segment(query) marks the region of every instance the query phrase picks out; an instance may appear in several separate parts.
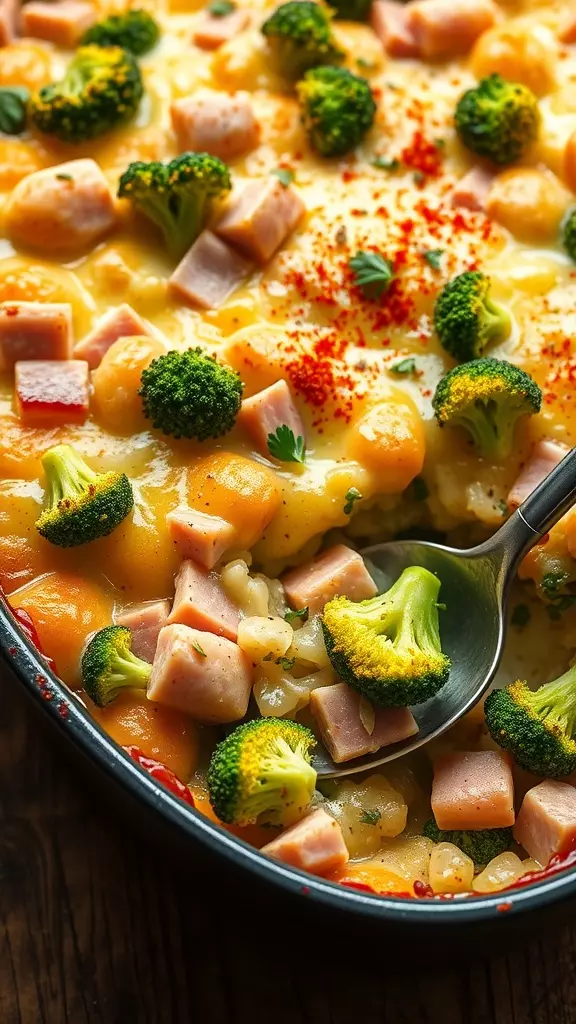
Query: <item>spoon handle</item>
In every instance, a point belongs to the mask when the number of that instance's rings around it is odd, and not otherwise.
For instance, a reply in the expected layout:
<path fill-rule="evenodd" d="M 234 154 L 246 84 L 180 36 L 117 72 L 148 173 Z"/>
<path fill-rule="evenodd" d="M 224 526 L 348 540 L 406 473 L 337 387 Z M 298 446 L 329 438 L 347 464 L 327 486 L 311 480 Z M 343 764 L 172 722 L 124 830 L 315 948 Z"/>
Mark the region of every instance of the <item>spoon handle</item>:
<path fill-rule="evenodd" d="M 533 491 L 492 539 L 496 546 L 506 548 L 508 564 L 516 564 L 536 542 L 539 538 L 549 531 L 576 502 L 576 448 L 573 448 L 546 478 Z"/>

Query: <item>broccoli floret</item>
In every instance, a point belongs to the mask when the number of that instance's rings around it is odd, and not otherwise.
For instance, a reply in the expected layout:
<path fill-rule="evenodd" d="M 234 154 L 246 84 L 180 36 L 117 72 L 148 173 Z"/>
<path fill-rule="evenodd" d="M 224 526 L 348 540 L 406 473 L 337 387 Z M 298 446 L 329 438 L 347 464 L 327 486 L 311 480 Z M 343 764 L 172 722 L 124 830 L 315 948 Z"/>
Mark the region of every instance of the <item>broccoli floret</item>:
<path fill-rule="evenodd" d="M 542 391 L 528 373 L 506 361 L 489 358 L 484 358 L 460 365 L 448 372 L 438 383 L 432 404 L 440 426 L 460 426 L 468 431 L 479 453 L 486 458 L 504 459 L 512 450 L 516 422 L 520 417 L 537 413 L 541 409 Z"/>
<path fill-rule="evenodd" d="M 214 749 L 207 776 L 210 801 L 215 812 L 223 822 L 245 826 L 253 823 L 287 826 L 299 820 L 311 802 L 316 782 L 316 772 L 309 762 L 316 742 L 311 730 L 293 721 L 271 717 L 254 720 L 239 726 Z"/>
<path fill-rule="evenodd" d="M 63 80 L 44 86 L 33 95 L 30 102 L 31 119 L 38 130 L 66 142 L 79 143 L 96 137 L 134 116 L 143 93 L 143 85 L 139 68 L 132 54 L 118 47 L 104 47 L 90 45 L 78 49 Z"/>
<path fill-rule="evenodd" d="M 510 164 L 523 156 L 537 136 L 540 122 L 540 117 L 537 99 L 530 89 L 522 84 L 505 81 L 499 74 L 493 74 L 481 80 L 477 86 L 464 93 L 457 105 L 455 113 L 455 126 L 461 141 L 469 150 L 499 165 Z"/>
<path fill-rule="evenodd" d="M 426 701 L 437 693 L 447 682 L 451 661 L 441 650 L 437 601 L 441 582 L 425 568 L 414 566 L 405 570 L 397 581 L 387 592 L 372 599 L 356 603 L 339 596 L 325 605 L 322 622 L 327 651 L 337 673 L 344 681 L 378 705 L 397 707 L 411 706 Z"/>
<path fill-rule="evenodd" d="M 110 472 L 98 474 L 91 469 L 77 452 L 70 445 L 62 444 L 47 451 L 41 459 L 47 482 L 44 510 L 35 524 L 41 535 L 53 544 L 62 547 L 71 547 L 84 544 L 109 534 L 123 521 L 133 508 L 134 501 L 132 487 L 125 473 Z"/>
<path fill-rule="evenodd" d="M 158 24 L 146 10 L 140 9 L 131 9 L 120 14 L 112 15 L 92 25 L 84 34 L 81 41 L 81 45 L 95 44 L 102 47 L 118 46 L 138 56 L 145 54 L 155 46 L 159 38 L 160 32 Z"/>
<path fill-rule="evenodd" d="M 481 272 L 475 271 L 461 274 L 446 284 L 439 294 L 434 308 L 434 326 L 443 348 L 457 361 L 462 362 L 479 358 L 488 344 L 504 341 L 510 331 L 510 315 L 490 298 L 491 279 Z"/>
<path fill-rule="evenodd" d="M 144 414 L 151 420 L 154 427 L 176 438 L 195 438 L 200 441 L 221 436 L 232 429 L 241 405 L 243 386 L 239 376 L 235 371 L 218 363 L 215 358 L 207 355 L 199 348 L 182 351 L 171 351 L 157 358 L 142 372 L 140 395 L 143 400 Z"/>
<path fill-rule="evenodd" d="M 327 66 L 308 71 L 296 87 L 301 109 L 301 118 L 311 144 L 321 155 L 329 157 L 343 155 L 356 147 L 373 125 L 376 111 L 376 106 L 370 86 L 367 80 L 344 69 Z"/>
<path fill-rule="evenodd" d="M 337 19 L 366 22 L 370 14 L 373 0 L 335 0 L 331 5 L 335 11 L 334 17 Z"/>
<path fill-rule="evenodd" d="M 471 830 L 443 830 L 439 829 L 433 817 L 425 823 L 422 834 L 436 843 L 446 842 L 451 843 L 472 859 L 477 870 L 482 870 L 495 857 L 509 850 L 513 842 L 512 827 Z"/>
<path fill-rule="evenodd" d="M 166 164 L 159 162 L 135 162 L 130 164 L 119 180 L 118 196 L 129 200 L 162 230 L 168 251 L 173 258 L 180 259 L 200 233 L 209 213 L 211 201 L 232 189 L 229 167 L 218 158 L 209 154 L 188 152 L 181 155 Z"/>
<path fill-rule="evenodd" d="M 574 736 L 576 729 L 576 665 L 558 678 L 532 692 L 525 681 L 518 680 L 506 688 L 492 691 L 486 699 L 484 705 L 486 724 L 493 739 L 502 747 L 510 752 L 520 766 L 538 776 L 557 778 L 569 775 L 576 769 L 576 743 Z"/>
<path fill-rule="evenodd" d="M 110 703 L 126 688 L 146 689 L 153 665 L 142 660 L 132 653 L 132 634 L 130 628 L 112 625 L 102 629 L 95 634 L 86 646 L 81 662 L 81 673 L 83 686 L 90 699 L 99 707 L 104 707 Z"/>
<path fill-rule="evenodd" d="M 568 213 L 563 223 L 563 245 L 569 256 L 576 262 L 576 207 L 573 207 Z"/>
<path fill-rule="evenodd" d="M 261 31 L 266 38 L 271 51 L 274 66 L 284 76 L 294 81 L 298 79 L 309 69 L 321 65 L 340 64 L 344 58 L 344 53 L 335 44 L 332 34 L 330 17 L 326 9 L 310 0 L 292 0 L 278 7 L 274 13 L 262 24 Z"/>

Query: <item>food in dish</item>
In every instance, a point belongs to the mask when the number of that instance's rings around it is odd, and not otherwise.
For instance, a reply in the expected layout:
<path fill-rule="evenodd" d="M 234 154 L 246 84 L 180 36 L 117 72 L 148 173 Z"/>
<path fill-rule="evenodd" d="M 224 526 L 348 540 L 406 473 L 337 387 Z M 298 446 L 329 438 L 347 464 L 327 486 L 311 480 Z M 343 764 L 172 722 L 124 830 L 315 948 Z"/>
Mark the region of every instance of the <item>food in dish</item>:
<path fill-rule="evenodd" d="M 110 736 L 164 786 L 271 857 L 341 884 L 398 896 L 453 898 L 525 884 L 572 862 L 576 840 L 574 630 L 576 519 L 571 512 L 525 557 L 512 604 L 510 641 L 497 690 L 446 736 L 407 758 L 343 781 L 318 782 L 313 759 L 320 743 L 341 767 L 417 733 L 418 706 L 449 684 L 450 661 L 442 646 L 442 585 L 427 570 L 413 566 L 381 594 L 357 550 L 407 531 L 436 531 L 462 546 L 491 534 L 560 460 L 573 442 L 576 191 L 576 21 L 567 0 L 500 5 L 488 0 L 345 0 L 328 8 L 307 0 L 262 6 L 218 0 L 190 14 L 176 0 L 130 9 L 101 0 L 33 0 L 20 13 L 0 1 L 0 585 L 22 630 Z"/>

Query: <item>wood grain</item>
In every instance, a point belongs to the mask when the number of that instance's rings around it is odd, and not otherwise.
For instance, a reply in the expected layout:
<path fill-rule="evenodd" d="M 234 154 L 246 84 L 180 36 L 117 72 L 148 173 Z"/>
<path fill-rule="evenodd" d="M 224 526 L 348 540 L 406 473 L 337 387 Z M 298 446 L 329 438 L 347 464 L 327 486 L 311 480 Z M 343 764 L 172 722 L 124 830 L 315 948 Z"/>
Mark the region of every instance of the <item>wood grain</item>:
<path fill-rule="evenodd" d="M 505 957 L 429 971 L 421 960 L 409 970 L 387 969 L 384 946 L 379 969 L 359 964 L 350 969 L 342 956 L 321 964 L 313 954 L 318 936 L 302 934 L 291 950 L 274 951 L 274 933 L 282 926 L 270 905 L 255 912 L 253 922 L 238 929 L 232 915 L 215 909 L 195 863 L 185 871 L 175 871 L 117 820 L 84 784 L 45 731 L 12 680 L 0 680 L 0 1024 L 373 1024 L 576 1024 L 576 929 L 568 928 Z M 341 936 L 336 948 L 345 949 L 345 936 Z"/>

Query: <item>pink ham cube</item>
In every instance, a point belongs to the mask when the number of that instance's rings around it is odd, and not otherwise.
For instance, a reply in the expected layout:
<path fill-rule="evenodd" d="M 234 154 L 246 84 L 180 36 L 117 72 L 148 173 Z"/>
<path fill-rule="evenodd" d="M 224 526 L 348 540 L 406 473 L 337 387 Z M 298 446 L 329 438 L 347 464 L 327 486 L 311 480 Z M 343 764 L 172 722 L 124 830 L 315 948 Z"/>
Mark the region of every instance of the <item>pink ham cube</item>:
<path fill-rule="evenodd" d="M 181 151 L 207 152 L 227 161 L 254 148 L 258 143 L 260 131 L 247 93 L 238 93 L 231 95 L 202 88 L 190 96 L 173 102 L 170 109 L 172 124 Z"/>
<path fill-rule="evenodd" d="M 71 360 L 73 331 L 72 320 L 72 306 L 67 303 L 47 303 L 18 301 L 0 303 L 0 371 L 12 368 L 18 361 L 45 360 Z"/>
<path fill-rule="evenodd" d="M 450 201 L 453 208 L 463 208 L 475 212 L 484 212 L 486 208 L 486 203 L 494 177 L 493 173 L 477 166 L 469 170 L 454 187 L 450 195 Z"/>
<path fill-rule="evenodd" d="M 180 624 L 169 624 L 161 630 L 147 693 L 149 700 L 175 708 L 206 724 L 222 724 L 240 720 L 246 714 L 252 686 L 251 665 L 239 647 L 226 638 Z"/>
<path fill-rule="evenodd" d="M 338 544 L 328 549 L 313 561 L 288 572 L 282 580 L 289 603 L 296 609 L 307 607 L 311 616 L 321 611 L 327 602 L 337 596 L 344 596 L 353 601 L 359 601 L 376 596 L 377 587 L 368 572 L 361 556 L 354 550 L 342 544 Z"/>
<path fill-rule="evenodd" d="M 20 5 L 19 0 L 0 0 L 0 48 L 9 45 L 14 39 L 16 35 L 16 31 L 17 21 L 20 10 Z"/>
<path fill-rule="evenodd" d="M 400 59 L 418 57 L 419 53 L 418 43 L 410 25 L 405 5 L 394 0 L 374 0 L 371 8 L 370 23 L 375 34 L 381 40 L 384 50 L 389 56 Z"/>
<path fill-rule="evenodd" d="M 125 609 L 115 616 L 116 624 L 130 628 L 132 635 L 132 650 L 135 655 L 145 661 L 152 663 L 154 658 L 161 629 L 167 624 L 170 608 L 169 600 L 157 600 L 142 603 Z"/>
<path fill-rule="evenodd" d="M 236 542 L 236 531 L 232 524 L 218 516 L 214 516 L 192 509 L 178 509 L 167 515 L 166 520 L 171 538 L 181 551 L 183 558 L 189 558 L 205 569 L 211 570 L 225 552 Z"/>
<path fill-rule="evenodd" d="M 51 427 L 66 423 L 83 423 L 88 415 L 90 393 L 89 370 L 88 363 L 80 360 L 34 360 L 30 361 L 19 361 L 15 366 L 15 400 L 17 414 L 26 425 Z"/>
<path fill-rule="evenodd" d="M 495 24 L 498 16 L 498 10 L 492 0 L 426 0 L 414 0 L 408 6 L 408 14 L 409 26 L 416 39 L 420 56 L 425 59 L 433 59 L 455 57 L 468 53 L 476 39 Z"/>
<path fill-rule="evenodd" d="M 268 178 L 252 180 L 232 202 L 215 228 L 218 236 L 244 252 L 251 258 L 262 264 L 266 263 L 282 244 L 304 216 L 305 208 L 300 196 L 293 189 L 282 184 L 275 175 Z"/>
<path fill-rule="evenodd" d="M 571 448 L 561 442 L 546 439 L 538 442 L 535 446 L 529 458 L 523 467 L 508 496 L 507 503 L 509 509 L 514 510 L 520 506 L 532 492 L 562 460 Z"/>
<path fill-rule="evenodd" d="M 374 708 L 374 727 L 370 733 L 361 718 L 361 695 L 343 682 L 313 690 L 310 697 L 310 710 L 315 720 L 322 739 L 333 760 L 340 763 L 368 754 L 412 736 L 418 732 L 418 726 L 409 708 Z"/>
<path fill-rule="evenodd" d="M 431 803 L 435 819 L 439 828 L 444 830 L 501 828 L 513 825 L 515 819 L 514 808 L 514 789 L 509 757 L 502 751 L 487 750 L 483 751 L 451 753 L 439 757 L 435 763 Z"/>
<path fill-rule="evenodd" d="M 59 2 L 44 2 L 44 0 L 33 0 L 23 6 L 21 30 L 23 35 L 48 41 L 62 47 L 71 49 L 77 46 L 82 35 L 97 19 L 96 8 L 90 3 L 79 0 L 59 0 Z"/>
<path fill-rule="evenodd" d="M 304 427 L 288 386 L 283 379 L 253 396 L 244 400 L 237 421 L 251 437 L 260 453 L 270 458 L 268 443 L 269 435 L 275 433 L 279 426 L 286 425 L 293 433 L 295 438 L 304 437 Z"/>
<path fill-rule="evenodd" d="M 243 282 L 252 271 L 252 264 L 208 230 L 203 230 L 176 268 L 169 280 L 169 289 L 175 297 L 194 307 L 205 309 L 219 308 L 226 300 Z"/>
<path fill-rule="evenodd" d="M 74 346 L 74 354 L 76 358 L 86 359 L 91 370 L 97 368 L 108 350 L 119 338 L 143 336 L 152 336 L 152 331 L 149 324 L 141 318 L 129 304 L 124 303 L 107 312 L 99 321 L 91 332 Z"/>
<path fill-rule="evenodd" d="M 572 785 L 554 780 L 547 780 L 527 791 L 521 806 L 514 829 L 514 838 L 538 863 L 545 867 L 554 855 L 567 853 L 576 844 L 576 790 Z"/>
<path fill-rule="evenodd" d="M 202 49 L 211 51 L 216 49 L 237 36 L 247 25 L 249 20 L 248 11 L 236 8 L 232 10 L 227 14 L 220 16 L 213 15 L 208 12 L 204 13 L 195 28 L 192 39 L 195 45 Z"/>
<path fill-rule="evenodd" d="M 178 623 L 226 637 L 230 640 L 236 641 L 240 615 L 238 608 L 226 594 L 216 573 L 210 573 L 189 559 L 183 562 L 176 578 L 174 600 L 171 612 L 168 620 L 169 624 Z"/>
<path fill-rule="evenodd" d="M 322 808 L 318 808 L 262 848 L 261 852 L 291 866 L 318 876 L 325 877 L 343 868 L 347 863 L 349 856 L 339 823 Z"/>

